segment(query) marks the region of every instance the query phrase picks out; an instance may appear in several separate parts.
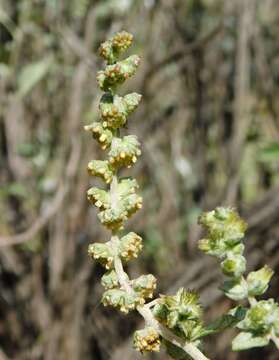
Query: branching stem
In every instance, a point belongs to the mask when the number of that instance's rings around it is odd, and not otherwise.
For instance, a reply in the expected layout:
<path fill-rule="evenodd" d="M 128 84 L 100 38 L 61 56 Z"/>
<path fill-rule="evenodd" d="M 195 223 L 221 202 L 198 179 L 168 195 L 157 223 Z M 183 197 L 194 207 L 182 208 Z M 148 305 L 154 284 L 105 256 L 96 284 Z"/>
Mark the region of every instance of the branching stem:
<path fill-rule="evenodd" d="M 188 354 L 195 360 L 209 360 L 196 346 L 189 342 L 186 342 L 181 338 L 172 333 L 171 331 L 157 321 L 153 315 L 150 309 L 150 303 L 142 306 L 137 306 L 137 310 L 141 315 L 144 319 L 147 325 L 152 327 L 157 330 L 160 335 L 166 340 L 177 346 L 182 349 Z M 120 242 L 118 235 L 115 233 L 113 233 L 111 239 L 111 243 L 114 250 L 114 266 L 117 276 L 119 283 L 124 290 L 130 294 L 134 292 L 130 284 L 128 275 L 126 273 L 123 268 L 123 265 L 121 259 L 118 255 L 117 249 Z M 112 201 L 112 206 L 117 207 L 117 183 L 118 185 L 117 175 L 115 174 L 112 181 L 110 188 L 110 193 Z M 152 303 L 157 301 L 153 300 Z"/>

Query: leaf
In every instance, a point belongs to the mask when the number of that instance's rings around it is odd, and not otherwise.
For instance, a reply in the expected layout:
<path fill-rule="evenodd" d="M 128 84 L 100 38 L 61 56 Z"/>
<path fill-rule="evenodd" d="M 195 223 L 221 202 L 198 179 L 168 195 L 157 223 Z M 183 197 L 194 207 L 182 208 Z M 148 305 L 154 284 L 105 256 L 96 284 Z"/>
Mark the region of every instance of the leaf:
<path fill-rule="evenodd" d="M 176 360 L 189 360 L 191 359 L 185 351 L 178 347 L 167 341 L 164 341 L 166 347 L 167 353 L 170 357 Z"/>
<path fill-rule="evenodd" d="M 19 96 L 23 97 L 27 95 L 39 81 L 41 81 L 48 72 L 49 71 L 53 61 L 53 58 L 54 57 L 50 56 L 42 60 L 26 65 L 21 71 L 18 77 L 18 92 Z"/>
<path fill-rule="evenodd" d="M 224 315 L 215 321 L 211 324 L 202 329 L 201 331 L 196 338 L 199 338 L 204 337 L 208 335 L 220 332 L 226 329 L 227 328 L 233 327 L 239 322 L 244 319 L 246 313 L 246 309 L 240 306 L 238 306 L 230 311 L 229 313 Z"/>
<path fill-rule="evenodd" d="M 263 162 L 268 162 L 279 161 L 279 142 L 275 142 L 271 143 L 264 148 L 262 150 L 259 155 L 259 160 Z"/>
<path fill-rule="evenodd" d="M 245 350 L 256 347 L 262 347 L 268 345 L 269 341 L 269 338 L 264 336 L 257 336 L 252 333 L 248 332 L 241 332 L 236 336 L 232 342 L 232 350 L 235 351 L 240 351 Z"/>

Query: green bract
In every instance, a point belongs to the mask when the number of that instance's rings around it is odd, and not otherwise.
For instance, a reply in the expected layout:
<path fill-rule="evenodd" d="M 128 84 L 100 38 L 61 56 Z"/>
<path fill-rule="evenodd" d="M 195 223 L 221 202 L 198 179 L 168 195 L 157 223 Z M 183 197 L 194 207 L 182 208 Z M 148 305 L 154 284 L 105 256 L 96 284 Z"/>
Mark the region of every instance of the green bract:
<path fill-rule="evenodd" d="M 263 268 L 257 271 L 249 273 L 248 277 L 247 278 L 248 290 L 249 296 L 257 296 L 261 295 L 267 290 L 269 283 L 270 280 L 273 275 L 274 271 L 267 266 L 264 266 Z"/>
<path fill-rule="evenodd" d="M 155 317 L 169 328 L 180 334 L 188 340 L 193 340 L 191 339 L 198 337 L 196 336 L 201 330 L 201 324 L 202 308 L 198 302 L 199 296 L 194 292 L 185 290 L 184 288 L 180 288 L 175 296 L 166 296 L 162 295 L 158 303 L 154 308 L 153 312 Z"/>

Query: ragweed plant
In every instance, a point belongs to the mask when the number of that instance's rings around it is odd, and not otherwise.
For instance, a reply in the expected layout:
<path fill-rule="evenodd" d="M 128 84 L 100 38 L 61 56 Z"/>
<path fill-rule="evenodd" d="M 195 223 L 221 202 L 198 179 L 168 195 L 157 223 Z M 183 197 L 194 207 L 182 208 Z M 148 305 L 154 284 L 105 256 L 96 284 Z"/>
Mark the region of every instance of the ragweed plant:
<path fill-rule="evenodd" d="M 141 154 L 140 143 L 135 135 L 122 135 L 122 128 L 127 126 L 128 116 L 138 107 L 142 95 L 133 93 L 122 96 L 117 95 L 117 88 L 135 73 L 140 63 L 140 58 L 136 54 L 120 61 L 121 55 L 132 45 L 132 35 L 122 30 L 100 46 L 100 55 L 107 62 L 107 66 L 96 75 L 99 88 L 105 92 L 100 101 L 100 120 L 84 127 L 107 153 L 106 160 L 91 160 L 88 165 L 89 174 L 100 178 L 107 184 L 105 189 L 94 187 L 90 188 L 87 193 L 88 200 L 99 209 L 98 218 L 105 227 L 111 231 L 111 239 L 105 243 L 91 243 L 88 250 L 90 257 L 98 261 L 106 269 L 101 281 L 105 290 L 102 299 L 102 303 L 116 308 L 125 313 L 135 310 L 141 314 L 145 321 L 145 327 L 134 334 L 134 348 L 142 353 L 159 351 L 163 343 L 168 353 L 172 358 L 181 360 L 190 358 L 198 360 L 208 359 L 201 351 L 203 337 L 223 330 L 228 327 L 238 327 L 241 331 L 233 341 L 233 350 L 241 350 L 256 346 L 265 346 L 272 339 L 278 347 L 279 337 L 279 306 L 273 299 L 257 301 L 255 297 L 261 295 L 266 291 L 272 272 L 267 266 L 256 272 L 252 272 L 245 278 L 246 261 L 243 255 L 244 247 L 241 241 L 244 235 L 246 225 L 232 209 L 219 208 L 200 217 L 200 223 L 208 230 L 208 237 L 200 242 L 201 250 L 220 259 L 222 271 L 228 278 L 222 289 L 229 298 L 236 301 L 248 299 L 250 308 L 240 305 L 234 308 L 213 323 L 207 326 L 202 321 L 203 310 L 199 302 L 199 295 L 195 292 L 180 288 L 175 295 L 160 295 L 158 299 L 152 300 L 156 286 L 156 279 L 152 274 L 142 275 L 132 280 L 125 271 L 122 264 L 137 258 L 143 247 L 141 237 L 133 232 L 125 233 L 124 227 L 127 220 L 142 207 L 142 198 L 137 192 L 139 187 L 136 179 L 119 177 L 119 170 L 124 167 L 129 168 L 135 164 Z"/>

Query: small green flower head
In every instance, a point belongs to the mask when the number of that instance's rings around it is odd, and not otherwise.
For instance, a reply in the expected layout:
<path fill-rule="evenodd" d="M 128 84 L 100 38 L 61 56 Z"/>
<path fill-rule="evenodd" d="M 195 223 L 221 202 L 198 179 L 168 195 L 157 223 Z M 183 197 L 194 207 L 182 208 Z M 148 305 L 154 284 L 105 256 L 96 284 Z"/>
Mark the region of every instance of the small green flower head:
<path fill-rule="evenodd" d="M 89 245 L 88 249 L 88 253 L 90 257 L 96 260 L 107 269 L 111 269 L 113 265 L 113 255 L 110 244 L 108 243 L 94 243 Z"/>
<path fill-rule="evenodd" d="M 118 167 L 122 166 L 131 167 L 135 162 L 136 164 L 137 159 L 141 154 L 140 145 L 135 135 L 129 135 L 122 138 L 113 138 L 113 139 L 109 153 L 109 162 L 114 166 Z"/>
<path fill-rule="evenodd" d="M 246 259 L 241 255 L 237 255 L 232 252 L 227 252 L 227 256 L 223 262 L 221 263 L 221 267 L 224 274 L 231 277 L 239 277 L 245 272 L 246 268 Z"/>
<path fill-rule="evenodd" d="M 112 132 L 108 129 L 105 129 L 101 123 L 99 122 L 93 122 L 93 123 L 84 127 L 84 128 L 86 131 L 90 131 L 92 134 L 93 138 L 97 140 L 103 150 L 104 150 L 110 147 L 113 137 L 113 136 Z"/>
<path fill-rule="evenodd" d="M 88 165 L 87 170 L 88 168 L 88 173 L 92 176 L 94 176 L 102 178 L 107 184 L 111 183 L 113 175 L 113 170 L 110 165 L 108 161 L 98 160 L 93 160 L 89 162 Z"/>
<path fill-rule="evenodd" d="M 98 215 L 98 217 L 102 224 L 112 231 L 115 231 L 123 229 L 123 222 L 128 219 L 127 214 L 126 214 L 124 209 L 120 207 L 116 207 L 118 208 L 108 208 L 107 210 L 101 211 Z"/>
<path fill-rule="evenodd" d="M 108 127 L 113 129 L 117 129 L 124 126 L 126 123 L 128 115 L 135 110 L 139 103 L 142 96 L 136 93 L 129 94 L 123 97 L 116 95 L 114 96 L 110 93 L 106 93 L 101 99 L 100 106 L 100 110 L 104 128 Z"/>
<path fill-rule="evenodd" d="M 258 334 L 265 334 L 269 333 L 274 325 L 278 322 L 279 318 L 279 308 L 278 304 L 274 302 L 274 299 L 270 299 L 268 300 L 264 300 L 260 301 L 255 305 L 248 310 L 245 317 L 242 321 L 238 323 L 237 327 L 241 329 L 241 330 L 254 332 Z"/>
<path fill-rule="evenodd" d="M 272 269 L 267 266 L 264 266 L 264 267 L 257 271 L 252 272 L 251 271 L 247 277 L 247 281 L 248 287 L 249 296 L 258 296 L 264 294 L 267 289 L 269 285 L 270 280 L 274 273 Z"/>
<path fill-rule="evenodd" d="M 115 64 L 109 65 L 103 70 L 99 71 L 97 74 L 97 81 L 99 86 L 101 90 L 106 91 L 113 91 L 116 85 L 119 85 L 125 82 L 129 78 L 134 75 L 140 63 L 140 57 L 137 55 L 132 55 L 126 59 L 121 61 L 116 62 Z"/>
<path fill-rule="evenodd" d="M 160 347 L 161 341 L 159 333 L 152 327 L 146 327 L 145 329 L 139 330 L 134 333 L 134 348 L 138 351 L 142 353 L 149 352 L 158 352 L 160 351 Z"/>
<path fill-rule="evenodd" d="M 199 223 L 204 226 L 208 233 L 207 238 L 200 241 L 199 248 L 206 253 L 210 255 L 215 256 L 219 258 L 223 258 L 228 251 L 233 251 L 234 247 L 239 246 L 239 244 L 244 235 L 246 228 L 246 224 L 238 215 L 233 209 L 229 208 L 221 208 L 221 207 L 212 211 L 204 213 L 199 219 Z M 236 250 L 239 252 L 240 249 Z"/>
<path fill-rule="evenodd" d="M 96 187 L 91 187 L 87 192 L 87 198 L 89 201 L 91 203 L 97 207 L 101 210 L 103 210 L 108 209 L 111 205 L 110 196 L 108 192 L 104 190 L 100 189 Z"/>
<path fill-rule="evenodd" d="M 151 299 L 153 296 L 154 291 L 156 288 L 156 278 L 151 274 L 147 274 L 149 275 L 143 275 L 136 279 L 132 281 L 132 286 L 134 290 L 141 298 L 146 299 Z"/>
<path fill-rule="evenodd" d="M 119 53 L 122 52 L 126 51 L 131 45 L 133 40 L 133 35 L 125 31 L 121 31 L 114 35 L 114 36 L 112 39 L 112 44 L 113 46 Z"/>
<path fill-rule="evenodd" d="M 116 308 L 120 310 L 120 311 L 124 313 L 128 313 L 129 311 L 133 310 L 139 305 L 143 305 L 144 301 L 144 300 L 140 298 L 135 294 L 128 294 L 125 290 L 119 289 L 110 289 L 106 291 L 105 291 L 102 298 L 102 302 L 104 306 L 111 306 Z"/>
<path fill-rule="evenodd" d="M 124 236 L 120 239 L 119 254 L 124 261 L 128 261 L 132 259 L 137 258 L 139 253 L 142 249 L 143 247 L 142 242 L 142 238 L 134 232 L 131 232 Z"/>
<path fill-rule="evenodd" d="M 109 64 L 111 64 L 116 61 L 119 55 L 125 51 L 131 46 L 133 39 L 133 35 L 125 31 L 123 31 L 114 35 L 113 38 L 108 40 L 101 44 L 99 51 L 100 56 L 104 58 Z"/>
<path fill-rule="evenodd" d="M 116 270 L 112 270 L 108 271 L 103 275 L 101 279 L 101 283 L 106 290 L 115 288 L 119 286 L 119 284 L 116 272 L 114 271 Z"/>

